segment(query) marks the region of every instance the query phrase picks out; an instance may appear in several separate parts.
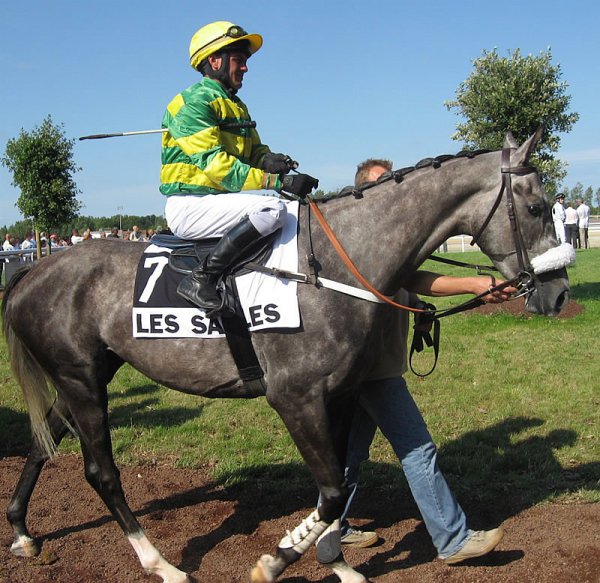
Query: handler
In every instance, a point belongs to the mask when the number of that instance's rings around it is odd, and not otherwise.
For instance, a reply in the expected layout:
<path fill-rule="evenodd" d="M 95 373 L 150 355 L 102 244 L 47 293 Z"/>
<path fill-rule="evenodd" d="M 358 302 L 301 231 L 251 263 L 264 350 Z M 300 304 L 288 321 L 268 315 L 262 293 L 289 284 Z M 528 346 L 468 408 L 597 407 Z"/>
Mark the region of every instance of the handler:
<path fill-rule="evenodd" d="M 376 532 L 362 531 L 349 525 L 346 517 L 357 487 L 360 464 L 369 458 L 369 449 L 378 426 L 392 446 L 401 463 L 411 491 L 440 558 L 450 565 L 486 554 L 495 548 L 503 536 L 502 527 L 484 531 L 473 531 L 468 527 L 466 515 L 454 496 L 437 463 L 437 450 L 423 417 L 410 393 L 403 376 L 407 369 L 407 338 L 409 322 L 408 311 L 396 310 L 381 331 L 382 350 L 376 363 L 359 389 L 359 397 L 350 430 L 345 472 L 350 494 L 341 522 L 341 541 L 345 546 L 368 547 L 376 543 L 379 537 Z M 395 298 L 401 304 L 415 306 L 418 301 L 417 293 L 432 296 L 447 296 L 465 294 L 478 295 L 490 290 L 490 279 L 482 277 L 450 277 L 426 271 L 417 271 L 400 291 Z M 354 186 L 375 181 L 385 172 L 391 171 L 393 165 L 389 160 L 370 159 L 358 165 Z M 487 303 L 498 303 L 507 300 L 517 289 L 508 286 L 502 290 L 491 292 L 481 298 Z M 327 557 L 328 550 L 326 542 L 322 549 L 317 543 L 317 556 Z"/>
<path fill-rule="evenodd" d="M 259 34 L 249 34 L 241 27 L 230 22 L 217 21 L 200 28 L 192 37 L 189 50 L 191 66 L 203 75 L 203 79 L 180 93 L 168 104 L 161 127 L 166 128 L 162 141 L 161 193 L 167 196 L 165 214 L 169 227 L 175 235 L 185 239 L 223 237 L 203 264 L 181 282 L 177 293 L 207 311 L 209 316 L 219 310 L 222 302 L 215 286 L 223 272 L 252 244 L 282 227 L 286 214 L 285 203 L 277 197 L 254 194 L 223 194 L 254 190 L 284 191 L 303 198 L 318 186 L 318 181 L 306 174 L 287 175 L 293 163 L 289 156 L 273 153 L 261 141 L 245 105 L 236 95 L 242 85 L 249 57 L 261 48 L 263 40 Z"/>

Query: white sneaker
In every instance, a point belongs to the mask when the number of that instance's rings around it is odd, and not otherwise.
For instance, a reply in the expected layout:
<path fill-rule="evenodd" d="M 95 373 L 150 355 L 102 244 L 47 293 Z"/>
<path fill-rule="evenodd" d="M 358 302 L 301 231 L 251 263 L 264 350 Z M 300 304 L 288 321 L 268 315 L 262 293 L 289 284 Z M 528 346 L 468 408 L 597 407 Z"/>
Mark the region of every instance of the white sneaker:
<path fill-rule="evenodd" d="M 341 538 L 342 544 L 348 547 L 366 548 L 375 544 L 380 539 L 376 532 L 364 531 L 351 527 L 349 527 Z"/>
<path fill-rule="evenodd" d="M 460 550 L 452 555 L 443 559 L 446 564 L 453 564 L 485 555 L 493 550 L 501 540 L 504 534 L 503 528 L 499 527 L 488 531 L 475 531 Z"/>

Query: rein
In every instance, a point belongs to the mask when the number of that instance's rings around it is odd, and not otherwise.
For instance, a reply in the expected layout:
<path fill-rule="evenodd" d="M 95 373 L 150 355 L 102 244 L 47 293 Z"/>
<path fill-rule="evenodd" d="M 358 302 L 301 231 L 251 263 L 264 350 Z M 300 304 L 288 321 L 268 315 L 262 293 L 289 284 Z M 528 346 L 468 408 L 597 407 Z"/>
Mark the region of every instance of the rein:
<path fill-rule="evenodd" d="M 394 307 L 415 313 L 425 313 L 429 310 L 424 309 L 414 308 L 400 304 L 396 302 L 376 289 L 362 274 L 356 266 L 343 247 L 320 210 L 316 202 L 309 198 L 308 201 L 309 209 L 315 216 L 330 242 L 348 269 L 364 287 L 381 301 Z M 315 256 L 311 252 L 311 257 Z"/>

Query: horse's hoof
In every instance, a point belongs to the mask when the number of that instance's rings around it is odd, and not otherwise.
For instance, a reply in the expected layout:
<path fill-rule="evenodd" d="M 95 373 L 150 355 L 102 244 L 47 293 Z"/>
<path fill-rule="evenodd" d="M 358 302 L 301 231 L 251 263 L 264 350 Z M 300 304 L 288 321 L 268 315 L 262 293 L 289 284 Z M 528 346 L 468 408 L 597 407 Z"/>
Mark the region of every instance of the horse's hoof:
<path fill-rule="evenodd" d="M 277 579 L 273 576 L 271 566 L 275 559 L 269 555 L 263 555 L 252 570 L 251 575 L 251 583 L 274 583 Z"/>
<path fill-rule="evenodd" d="M 29 558 L 38 556 L 41 550 L 39 546 L 34 539 L 27 537 L 21 537 L 14 541 L 10 548 L 11 553 L 17 556 Z"/>

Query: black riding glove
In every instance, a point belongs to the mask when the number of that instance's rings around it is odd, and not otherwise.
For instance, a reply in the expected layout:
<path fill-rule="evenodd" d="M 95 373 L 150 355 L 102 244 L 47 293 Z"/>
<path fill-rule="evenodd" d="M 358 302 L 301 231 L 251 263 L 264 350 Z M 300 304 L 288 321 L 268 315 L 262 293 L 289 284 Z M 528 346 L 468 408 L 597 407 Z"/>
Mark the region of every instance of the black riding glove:
<path fill-rule="evenodd" d="M 293 166 L 293 161 L 290 156 L 277 153 L 267 153 L 264 157 L 261 163 L 260 168 L 268 173 L 277 174 L 287 174 Z"/>
<path fill-rule="evenodd" d="M 312 177 L 306 174 L 294 174 L 285 176 L 282 179 L 282 186 L 281 190 L 288 193 L 293 194 L 303 199 L 313 190 L 317 188 L 319 183 L 318 179 Z"/>

